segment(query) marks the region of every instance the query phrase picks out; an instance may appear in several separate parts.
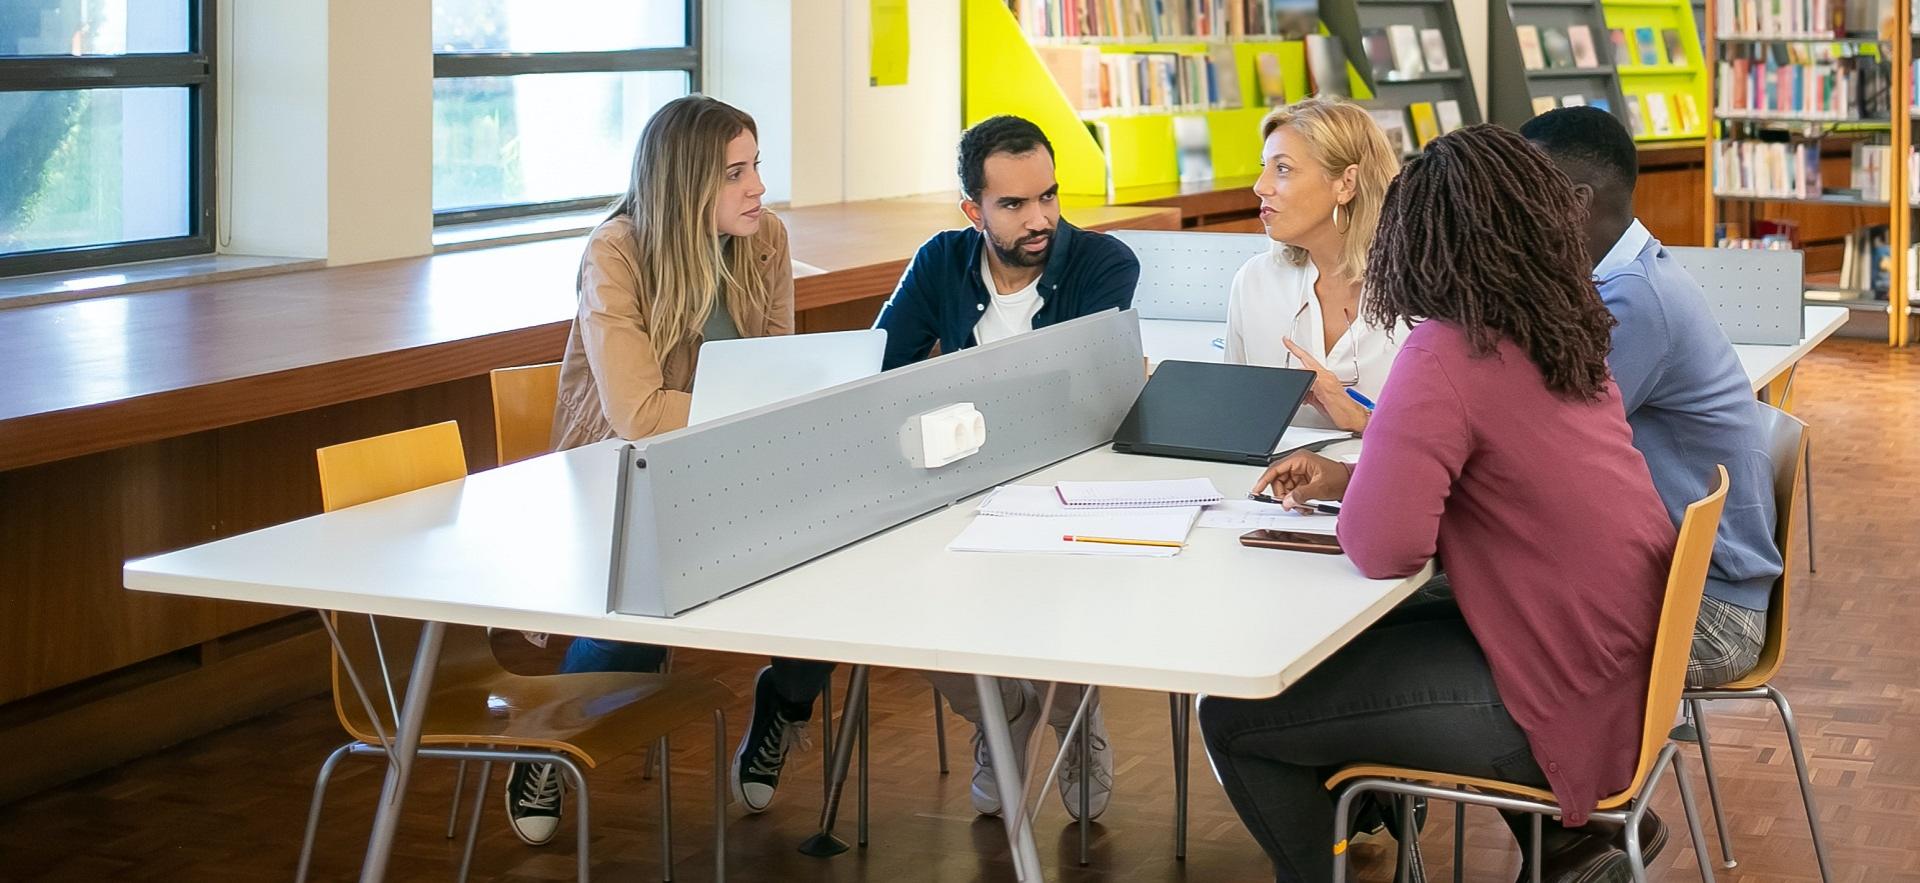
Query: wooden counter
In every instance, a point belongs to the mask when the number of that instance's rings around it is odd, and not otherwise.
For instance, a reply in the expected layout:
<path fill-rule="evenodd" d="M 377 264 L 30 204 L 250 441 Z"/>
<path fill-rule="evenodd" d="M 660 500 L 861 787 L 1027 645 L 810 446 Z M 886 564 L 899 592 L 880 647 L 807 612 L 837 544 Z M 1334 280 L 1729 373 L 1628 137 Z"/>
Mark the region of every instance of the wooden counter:
<path fill-rule="evenodd" d="M 0 310 L 0 519 L 0 752 L 37 761 L 0 767 L 0 802 L 325 689 L 324 642 L 316 640 L 313 617 L 263 607 L 153 598 L 123 591 L 119 578 L 122 561 L 299 518 L 320 511 L 312 450 L 320 446 L 447 419 L 459 420 L 471 470 L 494 465 L 488 369 L 559 359 L 575 306 L 574 279 L 582 243 L 576 238 Z M 965 224 L 952 195 L 785 210 L 795 259 L 819 270 L 795 280 L 802 329 L 867 325 L 917 249 L 933 232 Z M 1178 209 L 1151 206 L 1069 208 L 1068 219 L 1093 229 L 1177 229 Z"/>

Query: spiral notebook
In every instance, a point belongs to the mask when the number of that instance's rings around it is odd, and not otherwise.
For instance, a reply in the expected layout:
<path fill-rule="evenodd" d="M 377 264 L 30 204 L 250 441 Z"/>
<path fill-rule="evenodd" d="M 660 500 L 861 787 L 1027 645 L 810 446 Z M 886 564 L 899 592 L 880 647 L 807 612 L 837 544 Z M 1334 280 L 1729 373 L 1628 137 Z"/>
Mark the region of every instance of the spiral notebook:
<path fill-rule="evenodd" d="M 1203 478 L 1175 480 L 1093 482 L 1062 481 L 1054 486 L 1063 505 L 1073 509 L 1124 509 L 1204 506 L 1223 501 L 1223 497 L 1210 480 Z"/>

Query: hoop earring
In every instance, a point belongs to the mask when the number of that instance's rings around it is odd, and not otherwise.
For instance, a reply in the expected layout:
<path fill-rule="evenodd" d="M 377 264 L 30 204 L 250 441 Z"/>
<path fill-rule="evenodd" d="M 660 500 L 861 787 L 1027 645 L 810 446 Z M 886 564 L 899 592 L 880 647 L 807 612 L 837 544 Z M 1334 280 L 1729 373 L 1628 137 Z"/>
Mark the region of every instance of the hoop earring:
<path fill-rule="evenodd" d="M 1344 228 L 1339 223 L 1341 216 L 1341 206 L 1336 204 L 1332 213 L 1332 225 L 1336 232 L 1341 235 L 1346 235 L 1351 228 L 1352 220 L 1352 216 L 1351 211 L 1348 212 L 1347 219 L 1348 223 Z"/>

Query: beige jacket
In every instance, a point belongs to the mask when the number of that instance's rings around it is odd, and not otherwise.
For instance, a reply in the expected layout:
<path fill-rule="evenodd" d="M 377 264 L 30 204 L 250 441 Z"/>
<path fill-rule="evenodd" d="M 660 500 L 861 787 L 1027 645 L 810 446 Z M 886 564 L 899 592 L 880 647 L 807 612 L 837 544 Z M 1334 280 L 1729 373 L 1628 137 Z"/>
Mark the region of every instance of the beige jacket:
<path fill-rule="evenodd" d="M 681 345 L 663 361 L 658 360 L 648 331 L 632 222 L 626 217 L 614 217 L 600 224 L 590 235 L 576 282 L 579 304 L 562 361 L 553 430 L 554 450 L 563 450 L 615 437 L 637 439 L 681 428 L 687 424 L 699 338 Z M 794 328 L 793 280 L 787 233 L 781 221 L 769 210 L 750 243 L 772 296 L 768 313 L 737 317 L 742 338 L 791 334 Z"/>

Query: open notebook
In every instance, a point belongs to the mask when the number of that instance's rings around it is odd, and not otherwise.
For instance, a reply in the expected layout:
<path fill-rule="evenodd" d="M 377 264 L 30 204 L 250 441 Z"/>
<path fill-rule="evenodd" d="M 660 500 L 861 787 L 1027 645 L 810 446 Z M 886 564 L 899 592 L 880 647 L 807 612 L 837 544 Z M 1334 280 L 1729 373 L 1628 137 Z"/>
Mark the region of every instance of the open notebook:
<path fill-rule="evenodd" d="M 1204 478 L 1171 480 L 1087 482 L 1060 481 L 1054 486 L 1062 503 L 1073 509 L 1127 509 L 1202 506 L 1220 502 L 1224 498 L 1210 480 Z"/>

